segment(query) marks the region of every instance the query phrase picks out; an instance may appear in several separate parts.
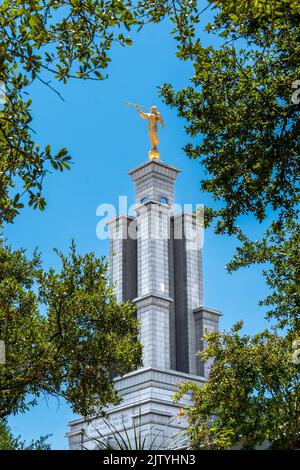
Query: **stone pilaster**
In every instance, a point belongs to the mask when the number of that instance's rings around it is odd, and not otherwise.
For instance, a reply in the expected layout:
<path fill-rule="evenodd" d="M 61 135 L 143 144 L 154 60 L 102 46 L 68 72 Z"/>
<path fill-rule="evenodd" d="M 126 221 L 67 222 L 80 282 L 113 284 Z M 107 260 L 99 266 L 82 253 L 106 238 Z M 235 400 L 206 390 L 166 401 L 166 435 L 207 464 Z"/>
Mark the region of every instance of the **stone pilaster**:
<path fill-rule="evenodd" d="M 170 304 L 173 300 L 166 297 L 149 294 L 135 299 L 134 301 L 137 307 L 137 319 L 141 322 L 140 331 L 140 340 L 144 346 L 143 351 L 143 367 L 150 367 L 159 368 L 165 370 L 169 370 L 171 365 L 170 358 Z"/>
<path fill-rule="evenodd" d="M 111 282 L 115 290 L 117 301 L 121 302 L 133 299 L 137 294 L 137 242 L 132 233 L 136 230 L 136 221 L 134 217 L 122 215 L 112 219 L 108 223 L 110 243 L 110 272 Z"/>
<path fill-rule="evenodd" d="M 189 213 L 181 213 L 173 217 L 174 231 L 174 266 L 175 288 L 175 307 L 176 329 L 176 344 L 177 370 L 193 374 L 197 374 L 197 366 L 198 358 L 196 357 L 197 347 L 195 333 L 195 320 L 193 310 L 203 304 L 202 267 L 201 228 L 197 223 L 196 217 Z"/>
<path fill-rule="evenodd" d="M 221 312 L 205 307 L 201 307 L 194 310 L 195 324 L 195 331 L 196 349 L 199 351 L 203 350 L 205 346 L 205 342 L 203 338 L 206 334 L 220 331 L 219 330 L 219 320 L 222 315 Z M 202 376 L 206 378 L 208 377 L 210 368 L 212 363 L 212 360 L 205 363 L 201 362 L 198 357 L 196 364 L 197 367 L 196 374 Z"/>

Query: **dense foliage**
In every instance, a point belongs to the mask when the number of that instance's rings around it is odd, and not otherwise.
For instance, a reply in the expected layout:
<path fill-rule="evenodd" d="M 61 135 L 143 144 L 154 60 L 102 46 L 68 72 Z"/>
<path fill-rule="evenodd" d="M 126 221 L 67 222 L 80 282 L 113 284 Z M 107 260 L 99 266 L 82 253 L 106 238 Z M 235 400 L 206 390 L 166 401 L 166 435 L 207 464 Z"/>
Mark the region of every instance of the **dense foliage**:
<path fill-rule="evenodd" d="M 20 436 L 14 437 L 10 428 L 5 420 L 0 419 L 0 450 L 50 450 L 51 448 L 49 443 L 47 443 L 47 439 L 51 436 L 48 435 L 46 436 L 42 436 L 37 440 L 32 440 L 29 444 L 22 440 Z"/>
<path fill-rule="evenodd" d="M 290 338 L 284 338 L 266 330 L 252 337 L 240 333 L 241 323 L 234 326 L 230 333 L 212 334 L 207 337 L 208 345 L 200 357 L 204 361 L 215 358 L 208 381 L 202 388 L 194 383 L 184 384 L 177 396 L 178 401 L 188 391 L 192 391 L 193 405 L 184 410 L 189 422 L 188 432 L 192 448 L 227 449 L 238 445 L 244 449 L 252 449 L 262 445 L 276 449 L 293 449 L 300 446 L 300 364 L 293 364 L 293 350 Z"/>
<path fill-rule="evenodd" d="M 299 30 L 300 10 L 299 2 L 272 1 L 268 2 L 256 1 L 243 2 L 211 1 L 210 5 L 217 8 L 212 22 L 204 27 L 208 33 L 218 37 L 223 42 L 217 47 L 203 47 L 200 39 L 196 34 L 187 41 L 179 41 L 179 59 L 193 61 L 194 71 L 190 86 L 177 92 L 168 84 L 162 87 L 161 92 L 166 102 L 178 109 L 178 114 L 186 120 L 186 130 L 191 139 L 184 149 L 189 158 L 200 159 L 207 176 L 201 183 L 201 188 L 211 193 L 221 206 L 220 210 L 212 209 L 206 211 L 207 223 L 216 218 L 216 233 L 236 234 L 241 242 L 234 260 L 228 266 L 230 271 L 256 263 L 271 262 L 272 268 L 266 272 L 267 284 L 278 293 L 267 298 L 265 303 L 274 305 L 273 316 L 277 318 L 279 325 L 299 328 L 299 310 L 300 300 L 299 281 L 300 275 L 299 254 L 299 226 L 298 222 L 300 165 L 299 150 L 300 102 L 296 88 L 300 74 Z M 247 215 L 254 215 L 258 222 L 272 220 L 262 240 L 250 241 L 237 225 Z"/>
<path fill-rule="evenodd" d="M 102 408 L 110 403 L 118 404 L 121 398 L 114 389 L 113 374 L 122 374 L 135 369 L 140 362 L 141 354 L 141 345 L 136 339 L 138 331 L 138 323 L 134 315 L 134 307 L 129 303 L 118 304 L 112 290 L 108 285 L 107 266 L 104 260 L 98 259 L 92 253 L 82 256 L 77 253 L 73 244 L 68 257 L 59 253 L 62 264 L 60 272 L 42 270 L 40 260 L 37 254 L 29 261 L 22 250 L 13 252 L 7 247 L 0 244 L 0 336 L 6 346 L 6 364 L 0 366 L 0 417 L 27 410 L 42 393 L 66 399 L 76 413 L 87 415 L 101 412 Z"/>
<path fill-rule="evenodd" d="M 35 81 L 40 81 L 59 95 L 55 82 L 67 83 L 69 79 L 102 80 L 106 78 L 105 71 L 111 61 L 110 54 L 113 45 L 128 46 L 132 44 L 132 40 L 128 35 L 128 31 L 140 29 L 145 23 L 157 23 L 169 14 L 175 23 L 179 17 L 184 22 L 187 10 L 191 15 L 192 9 L 188 2 L 160 1 L 143 1 L 119 0 L 115 1 L 101 0 L 4 0 L 0 6 L 0 92 L 2 104 L 0 114 L 0 223 L 4 221 L 12 222 L 26 201 L 34 208 L 43 210 L 46 204 L 43 194 L 44 179 L 50 171 L 70 169 L 70 157 L 66 148 L 53 152 L 50 144 L 41 150 L 32 128 L 32 103 L 30 97 L 30 85 Z"/>

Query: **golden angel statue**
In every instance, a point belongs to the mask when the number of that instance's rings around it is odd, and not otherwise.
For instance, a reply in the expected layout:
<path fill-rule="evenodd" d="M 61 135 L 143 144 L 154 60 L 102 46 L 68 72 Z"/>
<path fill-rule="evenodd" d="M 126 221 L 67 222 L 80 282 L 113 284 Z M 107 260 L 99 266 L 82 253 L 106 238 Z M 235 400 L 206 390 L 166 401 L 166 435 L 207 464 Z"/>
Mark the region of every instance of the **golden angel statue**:
<path fill-rule="evenodd" d="M 135 104 L 133 106 L 136 108 L 140 116 L 141 117 L 148 120 L 148 132 L 151 145 L 151 149 L 148 154 L 150 159 L 159 159 L 160 154 L 157 148 L 159 144 L 158 131 L 158 120 L 163 128 L 164 128 L 164 123 L 161 115 L 158 111 L 157 107 L 153 106 L 150 108 L 148 108 Z M 150 109 L 150 113 L 143 112 L 142 109 Z M 130 103 L 127 104 L 130 105 Z"/>

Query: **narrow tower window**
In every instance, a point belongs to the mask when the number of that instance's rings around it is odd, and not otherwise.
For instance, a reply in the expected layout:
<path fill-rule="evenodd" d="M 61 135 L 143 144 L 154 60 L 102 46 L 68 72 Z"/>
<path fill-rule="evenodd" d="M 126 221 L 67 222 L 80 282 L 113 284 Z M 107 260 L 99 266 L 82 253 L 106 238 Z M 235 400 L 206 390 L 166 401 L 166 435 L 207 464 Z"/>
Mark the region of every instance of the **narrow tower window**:
<path fill-rule="evenodd" d="M 167 197 L 162 195 L 161 197 L 160 195 L 160 203 L 164 204 L 168 204 L 168 200 Z"/>
<path fill-rule="evenodd" d="M 147 197 L 149 196 L 146 196 L 142 197 L 140 202 L 143 204 L 147 202 L 149 198 Z"/>

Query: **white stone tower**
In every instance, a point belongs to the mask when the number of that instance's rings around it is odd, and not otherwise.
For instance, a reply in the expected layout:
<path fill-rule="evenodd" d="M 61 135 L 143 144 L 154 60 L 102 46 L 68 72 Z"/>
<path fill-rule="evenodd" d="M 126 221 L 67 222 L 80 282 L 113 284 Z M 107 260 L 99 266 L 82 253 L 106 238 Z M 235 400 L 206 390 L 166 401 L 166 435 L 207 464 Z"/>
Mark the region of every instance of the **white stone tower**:
<path fill-rule="evenodd" d="M 172 209 L 174 202 L 174 184 L 180 170 L 158 160 L 151 160 L 129 172 L 136 189 L 135 217 L 121 215 L 109 221 L 111 272 L 111 276 L 119 302 L 130 300 L 136 304 L 137 316 L 141 323 L 140 339 L 144 346 L 143 353 L 143 367 L 120 378 L 115 379 L 116 388 L 124 398 L 120 406 L 108 408 L 108 413 L 114 426 L 120 430 L 125 426 L 128 432 L 132 434 L 134 428 L 150 442 L 157 434 L 156 445 L 163 449 L 185 447 L 182 429 L 184 425 L 177 416 L 179 407 L 189 402 L 188 395 L 180 405 L 174 405 L 172 397 L 180 383 L 192 380 L 200 384 L 206 380 L 210 364 L 202 364 L 196 354 L 203 347 L 202 338 L 206 331 L 217 331 L 220 312 L 203 307 L 202 268 L 202 254 L 200 242 L 201 230 L 193 214 L 183 212 L 173 216 Z M 94 418 L 87 423 L 83 418 L 70 423 L 71 430 L 68 434 L 70 448 L 74 449 L 84 442 L 85 447 L 95 448 L 95 443 L 90 439 L 95 433 L 96 427 L 106 439 L 112 439 L 111 431 L 102 420 Z"/>

